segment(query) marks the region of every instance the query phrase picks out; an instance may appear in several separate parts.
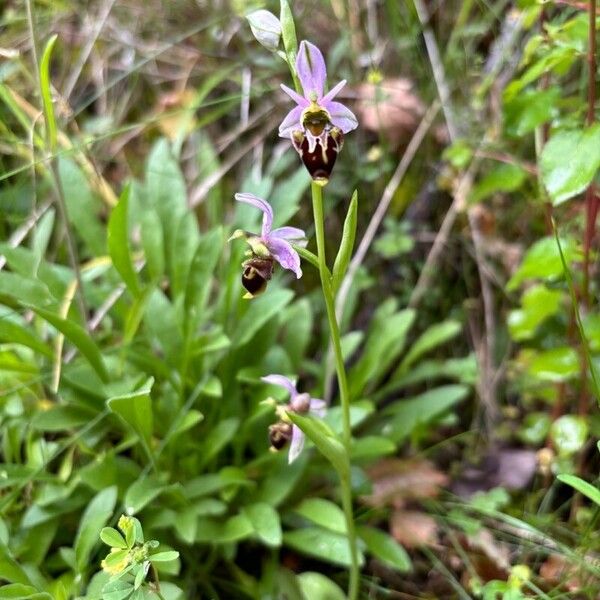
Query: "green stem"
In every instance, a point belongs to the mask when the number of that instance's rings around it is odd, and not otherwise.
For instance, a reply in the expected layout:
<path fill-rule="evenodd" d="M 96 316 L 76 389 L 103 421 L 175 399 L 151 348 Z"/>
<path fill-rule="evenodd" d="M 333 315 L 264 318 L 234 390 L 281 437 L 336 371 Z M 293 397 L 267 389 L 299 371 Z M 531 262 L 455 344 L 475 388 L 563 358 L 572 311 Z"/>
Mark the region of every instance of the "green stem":
<path fill-rule="evenodd" d="M 350 404 L 347 379 L 342 352 L 339 327 L 336 319 L 333 290 L 331 284 L 331 276 L 326 261 L 322 187 L 312 181 L 311 188 L 317 246 L 319 270 L 325 304 L 334 353 L 343 419 L 343 442 L 349 462 L 351 447 L 351 437 Z M 359 567 L 353 511 L 351 483 L 348 469 L 346 474 L 340 473 L 343 511 L 345 515 L 351 558 L 350 578 L 348 596 L 349 600 L 356 600 L 358 595 L 359 577 Z"/>

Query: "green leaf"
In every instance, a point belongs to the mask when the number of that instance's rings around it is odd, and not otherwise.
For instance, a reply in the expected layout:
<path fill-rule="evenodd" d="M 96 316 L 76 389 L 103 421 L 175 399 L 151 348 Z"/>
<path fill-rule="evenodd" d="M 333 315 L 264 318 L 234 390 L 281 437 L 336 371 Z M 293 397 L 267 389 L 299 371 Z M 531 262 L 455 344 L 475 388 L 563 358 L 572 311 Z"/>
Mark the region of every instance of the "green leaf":
<path fill-rule="evenodd" d="M 409 350 L 396 372 L 397 375 L 405 372 L 423 355 L 458 335 L 462 329 L 462 325 L 456 321 L 449 320 L 431 326 L 419 337 Z"/>
<path fill-rule="evenodd" d="M 135 297 L 140 296 L 140 289 L 137 274 L 134 268 L 130 252 L 128 226 L 128 211 L 130 191 L 130 187 L 128 184 L 123 190 L 118 203 L 113 209 L 108 224 L 108 235 L 107 239 L 108 251 L 114 266 L 122 278 L 130 292 Z"/>
<path fill-rule="evenodd" d="M 152 555 L 148 558 L 152 562 L 168 562 L 176 560 L 179 556 L 179 552 L 175 551 L 164 551 Z"/>
<path fill-rule="evenodd" d="M 39 72 L 41 94 L 46 128 L 47 141 L 50 152 L 54 152 L 57 144 L 57 128 L 52 97 L 50 77 L 50 62 L 53 50 L 58 36 L 56 34 L 51 36 L 46 45 L 40 63 L 40 74 Z"/>
<path fill-rule="evenodd" d="M 335 294 L 339 288 L 345 274 L 352 255 L 355 240 L 357 221 L 357 213 L 358 205 L 357 192 L 355 189 L 350 203 L 344 223 L 341 243 L 335 260 L 332 275 L 332 287 Z"/>
<path fill-rule="evenodd" d="M 223 243 L 223 229 L 219 227 L 202 236 L 197 246 L 196 250 L 191 262 L 187 283 L 185 303 L 188 310 L 193 307 L 199 312 L 202 311 L 208 298 L 211 287 L 211 283 L 212 275 L 222 251 Z"/>
<path fill-rule="evenodd" d="M 146 266 L 151 279 L 155 281 L 159 280 L 165 272 L 165 254 L 163 234 L 163 226 L 157 211 L 150 207 L 142 211 L 140 219 L 142 244 L 146 261 Z"/>
<path fill-rule="evenodd" d="M 295 508 L 294 512 L 320 526 L 324 528 L 338 533 L 345 534 L 347 530 L 345 518 L 343 511 L 335 504 L 328 500 L 320 498 L 308 498 Z"/>
<path fill-rule="evenodd" d="M 42 355 L 48 357 L 52 357 L 53 353 L 49 346 L 34 333 L 31 327 L 26 327 L 15 321 L 9 320 L 8 316 L 1 315 L 0 320 L 0 342 L 19 344 L 28 347 Z"/>
<path fill-rule="evenodd" d="M 232 417 L 221 421 L 208 432 L 203 441 L 203 451 L 201 455 L 201 464 L 207 464 L 213 458 L 232 440 L 238 429 L 241 421 L 236 417 Z"/>
<path fill-rule="evenodd" d="M 107 405 L 110 410 L 117 415 L 128 425 L 135 431 L 142 441 L 149 449 L 153 426 L 153 415 L 150 393 L 155 379 L 149 378 L 142 389 L 128 394 L 110 397 L 107 401 Z"/>
<path fill-rule="evenodd" d="M 392 454 L 396 451 L 396 444 L 391 440 L 386 437 L 378 436 L 364 436 L 354 441 L 351 452 L 352 461 L 368 459 L 373 459 Z"/>
<path fill-rule="evenodd" d="M 360 538 L 365 542 L 368 552 L 386 564 L 402 572 L 408 572 L 411 568 L 411 562 L 409 556 L 401 545 L 396 542 L 391 536 L 380 530 L 375 528 L 364 526 L 360 526 L 357 532 Z"/>
<path fill-rule="evenodd" d="M 121 534 L 115 529 L 111 527 L 104 527 L 100 533 L 100 539 L 107 545 L 112 548 L 113 547 L 123 549 L 127 549 L 127 543 Z"/>
<path fill-rule="evenodd" d="M 305 572 L 296 576 L 301 589 L 304 599 L 309 600 L 345 600 L 346 596 L 339 586 L 323 574 L 315 572 Z"/>
<path fill-rule="evenodd" d="M 97 542 L 101 531 L 112 515 L 117 501 L 117 486 L 112 486 L 101 491 L 94 497 L 85 510 L 81 518 L 77 535 L 75 540 L 74 547 L 78 572 L 81 573 L 87 568 L 92 551 Z"/>
<path fill-rule="evenodd" d="M 409 330 L 414 322 L 416 313 L 413 309 L 407 309 L 394 313 L 395 302 L 389 301 L 384 303 L 378 308 L 372 321 L 368 337 L 360 358 L 349 374 L 350 397 L 358 398 L 368 384 L 374 384 L 391 366 L 396 360 L 404 348 Z"/>
<path fill-rule="evenodd" d="M 504 103 L 505 127 L 510 136 L 521 137 L 532 132 L 541 125 L 551 120 L 558 111 L 557 105 L 561 97 L 561 89 L 557 86 L 544 90 L 526 90 Z"/>
<path fill-rule="evenodd" d="M 105 229 L 99 218 L 98 213 L 101 208 L 101 203 L 91 190 L 87 177 L 78 165 L 68 158 L 61 155 L 58 159 L 58 168 L 61 182 L 64 192 L 68 218 L 84 243 L 87 251 L 91 256 L 103 256 L 106 251 L 106 234 Z"/>
<path fill-rule="evenodd" d="M 280 520 L 278 512 L 269 504 L 264 502 L 260 502 L 246 506 L 243 510 L 245 515 L 247 516 L 259 538 L 268 546 L 277 547 L 281 545 L 282 539 L 282 533 Z"/>
<path fill-rule="evenodd" d="M 168 486 L 155 476 L 150 475 L 137 480 L 130 486 L 125 495 L 124 502 L 126 511 L 128 515 L 132 515 L 137 514 L 165 490 Z"/>
<path fill-rule="evenodd" d="M 559 481 L 569 485 L 591 500 L 595 503 L 600 506 L 600 490 L 596 487 L 584 480 L 571 474 L 559 474 L 557 477 Z"/>
<path fill-rule="evenodd" d="M 285 545 L 306 555 L 315 557 L 328 563 L 347 567 L 351 566 L 351 559 L 350 548 L 346 536 L 316 527 L 310 527 L 284 533 L 283 540 Z M 359 562 L 362 566 L 365 558 L 359 553 Z"/>
<path fill-rule="evenodd" d="M 40 281 L 11 272 L 0 271 L 0 294 L 11 297 L 23 304 L 39 306 L 50 305 L 54 303 L 58 305 L 58 301 L 51 295 L 47 286 Z"/>
<path fill-rule="evenodd" d="M 595 124 L 582 130 L 562 131 L 555 134 L 544 147 L 540 159 L 540 166 L 542 179 L 552 200 L 555 205 L 562 203 L 583 191 L 592 181 L 600 166 L 600 124 Z"/>
<path fill-rule="evenodd" d="M 27 585 L 31 583 L 29 576 L 25 570 L 10 556 L 6 554 L 5 550 L 0 550 L 0 580 L 6 581 L 10 583 Z M 1 591 L 4 588 L 0 588 Z"/>
<path fill-rule="evenodd" d="M 580 369 L 578 352 L 573 348 L 566 346 L 536 353 L 530 363 L 528 369 L 529 374 L 534 377 L 543 381 L 548 381 L 558 383 L 572 379 L 578 375 Z"/>
<path fill-rule="evenodd" d="M 537 329 L 542 322 L 559 311 L 563 295 L 560 291 L 548 289 L 545 285 L 541 284 L 527 289 L 522 296 L 522 308 L 510 312 L 507 321 L 510 334 L 513 339 L 520 341 L 530 339 L 534 336 Z"/>
<path fill-rule="evenodd" d="M 390 405 L 385 409 L 381 433 L 396 443 L 402 442 L 419 425 L 427 423 L 444 414 L 452 407 L 467 397 L 469 393 L 469 387 L 462 385 L 448 385 L 429 390 L 413 398 L 400 400 Z"/>
<path fill-rule="evenodd" d="M 559 250 L 553 237 L 546 237 L 534 243 L 527 251 L 519 267 L 507 284 L 507 290 L 512 291 L 516 289 L 526 280 L 533 279 L 555 280 L 563 276 L 563 268 Z M 579 258 L 580 254 L 573 239 L 561 238 L 561 246 L 565 255 L 565 259 L 568 264 Z"/>
<path fill-rule="evenodd" d="M 124 600 L 130 596 L 133 592 L 134 588 L 132 584 L 121 579 L 110 581 L 102 588 L 102 600 Z"/>
<path fill-rule="evenodd" d="M 584 445 L 587 440 L 588 434 L 588 422 L 582 417 L 571 415 L 564 415 L 554 421 L 550 429 L 550 436 L 558 452 L 559 456 L 566 457 L 571 456 L 578 452 Z"/>
<path fill-rule="evenodd" d="M 45 592 L 39 592 L 35 587 L 18 583 L 12 583 L 14 584 L 4 585 L 0 588 L 0 599 L 31 600 L 56 600 L 49 594 Z"/>
<path fill-rule="evenodd" d="M 254 528 L 249 518 L 244 514 L 240 514 L 232 517 L 223 523 L 210 518 L 200 518 L 198 521 L 198 532 L 196 537 L 196 541 L 202 543 L 213 543 L 218 544 L 235 542 L 250 537 L 254 532 Z"/>
<path fill-rule="evenodd" d="M 341 477 L 347 477 L 349 474 L 349 469 L 348 458 L 344 447 L 342 443 L 329 427 L 322 421 L 308 416 L 304 416 L 294 413 L 288 413 L 289 419 L 302 430 L 309 439 L 314 443 L 317 448 L 332 465 Z"/>
<path fill-rule="evenodd" d="M 32 310 L 48 322 L 65 336 L 85 357 L 101 379 L 106 382 L 110 379 L 104 363 L 100 350 L 92 339 L 82 327 L 70 320 L 61 318 L 55 313 L 39 307 L 31 306 Z"/>
<path fill-rule="evenodd" d="M 290 302 L 293 297 L 293 292 L 285 289 L 278 289 L 263 295 L 249 302 L 250 306 L 242 317 L 236 324 L 235 332 L 233 338 L 233 344 L 239 347 L 247 344 L 263 326 L 272 319 Z"/>
<path fill-rule="evenodd" d="M 519 166 L 514 164 L 499 164 L 484 176 L 481 180 L 477 182 L 468 198 L 469 203 L 476 203 L 481 201 L 498 192 L 510 192 L 515 191 L 521 187 L 527 177 L 526 171 Z"/>
<path fill-rule="evenodd" d="M 295 70 L 296 59 L 298 47 L 296 32 L 293 15 L 288 0 L 280 0 L 280 21 L 284 46 L 287 59 L 288 65 L 292 73 L 297 91 L 299 91 L 299 84 Z"/>
<path fill-rule="evenodd" d="M 97 413 L 85 407 L 74 405 L 55 405 L 47 410 L 36 412 L 31 419 L 31 426 L 34 430 L 41 431 L 52 432 L 63 431 L 77 428 L 89 422 Z"/>

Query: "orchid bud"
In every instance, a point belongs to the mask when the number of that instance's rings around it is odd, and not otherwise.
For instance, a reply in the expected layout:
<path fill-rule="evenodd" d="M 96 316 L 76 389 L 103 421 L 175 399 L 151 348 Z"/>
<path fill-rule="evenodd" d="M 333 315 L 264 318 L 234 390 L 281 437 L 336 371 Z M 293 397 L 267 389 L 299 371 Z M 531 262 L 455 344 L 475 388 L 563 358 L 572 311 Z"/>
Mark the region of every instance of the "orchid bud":
<path fill-rule="evenodd" d="M 277 51 L 280 42 L 281 32 L 281 25 L 279 19 L 269 11 L 261 9 L 251 13 L 246 17 L 250 25 L 253 35 L 260 44 L 269 50 L 273 52 Z"/>

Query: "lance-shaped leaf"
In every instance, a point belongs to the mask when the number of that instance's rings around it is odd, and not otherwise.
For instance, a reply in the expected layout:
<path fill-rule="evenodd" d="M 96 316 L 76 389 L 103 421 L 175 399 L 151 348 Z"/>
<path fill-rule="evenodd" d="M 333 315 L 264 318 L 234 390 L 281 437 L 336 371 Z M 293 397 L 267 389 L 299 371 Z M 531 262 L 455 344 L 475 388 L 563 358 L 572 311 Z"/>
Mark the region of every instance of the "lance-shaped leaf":
<path fill-rule="evenodd" d="M 357 191 L 355 190 L 352 197 L 347 213 L 344 224 L 341 243 L 334 264 L 332 276 L 332 285 L 334 293 L 336 293 L 345 274 L 352 255 L 355 240 L 357 221 L 357 207 L 358 203 L 357 196 Z"/>
<path fill-rule="evenodd" d="M 108 236 L 107 241 L 109 254 L 111 258 L 113 265 L 123 280 L 132 295 L 137 298 L 140 294 L 140 288 L 136 272 L 133 266 L 130 252 L 128 230 L 128 212 L 130 189 L 129 185 L 124 188 L 118 203 L 111 213 L 108 225 Z"/>

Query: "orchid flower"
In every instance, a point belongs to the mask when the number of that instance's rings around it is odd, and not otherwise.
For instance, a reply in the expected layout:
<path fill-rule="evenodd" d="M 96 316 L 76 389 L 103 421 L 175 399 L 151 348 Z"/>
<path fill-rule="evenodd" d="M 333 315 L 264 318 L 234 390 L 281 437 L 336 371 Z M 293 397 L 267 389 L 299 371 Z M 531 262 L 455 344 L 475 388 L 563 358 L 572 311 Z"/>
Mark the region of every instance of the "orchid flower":
<path fill-rule="evenodd" d="M 294 412 L 300 414 L 305 414 L 309 413 L 322 418 L 325 416 L 326 406 L 324 400 L 312 398 L 308 393 L 299 393 L 295 385 L 291 380 L 284 376 L 276 374 L 272 374 L 261 378 L 264 382 L 280 386 L 287 390 L 290 394 L 290 401 L 284 408 L 284 412 Z M 285 421 L 283 417 L 282 420 L 274 425 L 270 429 L 270 436 L 274 448 L 279 449 L 289 440 L 291 440 L 288 456 L 288 462 L 291 464 L 299 455 L 303 449 L 305 438 L 304 434 L 300 428 L 293 424 L 290 426 L 289 421 Z"/>
<path fill-rule="evenodd" d="M 273 262 L 277 261 L 283 268 L 293 271 L 298 279 L 302 276 L 299 256 L 290 243 L 291 240 L 297 245 L 302 247 L 306 245 L 305 233 L 300 229 L 287 226 L 272 230 L 272 225 L 274 216 L 272 208 L 268 202 L 252 194 L 246 193 L 238 193 L 234 195 L 237 201 L 247 203 L 261 210 L 263 214 L 262 226 L 260 235 L 249 233 L 242 230 L 235 231 L 229 240 L 244 237 L 251 248 L 249 252 L 250 258 L 243 263 L 242 282 L 247 291 L 246 298 L 252 298 L 264 290 L 273 273 Z"/>
<path fill-rule="evenodd" d="M 344 135 L 357 127 L 358 123 L 354 114 L 346 106 L 333 100 L 345 84 L 345 80 L 340 82 L 325 95 L 324 90 L 326 79 L 326 68 L 322 53 L 316 46 L 306 41 L 301 41 L 296 62 L 296 70 L 303 89 L 303 96 L 284 85 L 280 87 L 296 102 L 296 106 L 287 114 L 279 128 L 279 136 L 290 139 L 315 183 L 325 185 L 328 181 L 338 155 L 342 148 Z"/>
<path fill-rule="evenodd" d="M 326 68 L 323 56 L 320 50 L 310 42 L 301 41 L 296 62 L 296 70 L 303 89 L 304 97 L 282 83 L 281 88 L 298 104 L 285 117 L 279 128 L 279 136 L 286 138 L 290 138 L 295 130 L 307 130 L 315 136 L 309 138 L 310 145 L 309 150 L 313 152 L 316 140 L 323 130 L 323 125 L 330 124 L 338 128 L 345 134 L 357 128 L 358 122 L 354 114 L 344 105 L 333 100 L 346 83 L 345 79 L 340 82 L 324 95 L 324 90 L 326 79 Z"/>

